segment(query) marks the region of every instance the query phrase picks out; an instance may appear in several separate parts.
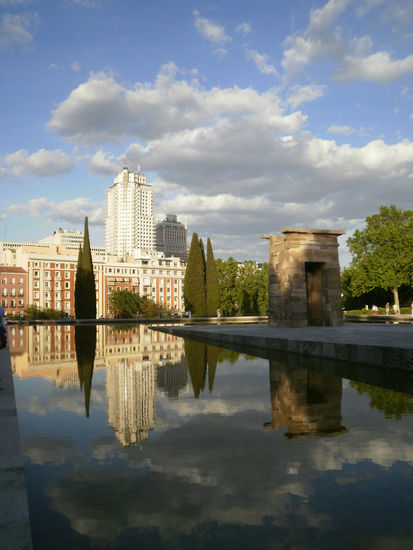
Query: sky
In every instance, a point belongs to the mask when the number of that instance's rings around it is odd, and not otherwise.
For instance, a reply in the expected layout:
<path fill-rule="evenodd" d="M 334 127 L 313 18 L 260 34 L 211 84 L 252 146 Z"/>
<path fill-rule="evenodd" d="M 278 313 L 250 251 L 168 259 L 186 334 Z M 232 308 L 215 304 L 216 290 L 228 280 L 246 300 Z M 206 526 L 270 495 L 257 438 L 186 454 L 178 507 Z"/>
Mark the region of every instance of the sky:
<path fill-rule="evenodd" d="M 196 1 L 178 0 L 0 0 L 1 133 L 0 138 L 0 240 L 33 241 L 50 235 L 56 228 L 82 229 L 85 215 L 89 217 L 92 244 L 103 245 L 106 191 L 124 165 L 134 172 L 140 166 L 154 190 L 156 219 L 172 212 L 188 224 L 188 233 L 211 238 L 216 258 L 267 260 L 268 242 L 259 238 L 263 234 L 278 234 L 283 227 L 342 229 L 349 235 L 383 204 L 413 209 L 413 2 L 409 0 L 323 0 Z M 344 237 L 340 237 L 340 261 L 345 265 L 350 259 Z"/>

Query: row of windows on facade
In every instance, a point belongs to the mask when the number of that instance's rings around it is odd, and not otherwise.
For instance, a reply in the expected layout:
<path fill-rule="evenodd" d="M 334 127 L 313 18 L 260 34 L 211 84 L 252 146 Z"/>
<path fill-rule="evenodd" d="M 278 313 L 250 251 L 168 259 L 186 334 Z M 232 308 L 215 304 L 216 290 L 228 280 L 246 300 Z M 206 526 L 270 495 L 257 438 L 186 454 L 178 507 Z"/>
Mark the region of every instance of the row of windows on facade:
<path fill-rule="evenodd" d="M 2 299 L 1 302 L 3 307 L 8 308 L 6 307 L 12 308 L 21 307 L 25 304 L 24 303 L 22 299 L 19 299 L 17 302 L 18 305 L 16 305 L 16 300 L 12 299 L 9 301 L 6 299 Z"/>
<path fill-rule="evenodd" d="M 16 284 L 16 279 L 15 277 L 10 277 L 9 280 L 9 282 L 7 277 L 2 277 L 2 284 Z M 20 276 L 17 280 L 18 280 L 17 284 L 22 284 L 24 283 L 24 279 L 21 277 Z"/>
<path fill-rule="evenodd" d="M 19 288 L 17 292 L 15 288 L 13 288 L 9 290 L 5 288 L 3 288 L 2 291 L 2 296 L 9 296 L 7 295 L 14 296 L 24 296 L 24 292 L 23 288 Z"/>

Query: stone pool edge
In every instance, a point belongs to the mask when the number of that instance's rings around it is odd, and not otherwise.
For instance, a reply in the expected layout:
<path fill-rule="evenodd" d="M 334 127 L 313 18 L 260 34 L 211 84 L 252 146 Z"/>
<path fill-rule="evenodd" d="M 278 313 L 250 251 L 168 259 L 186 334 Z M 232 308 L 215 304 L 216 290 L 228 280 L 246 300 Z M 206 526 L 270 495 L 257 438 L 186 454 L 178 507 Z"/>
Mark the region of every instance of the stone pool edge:
<path fill-rule="evenodd" d="M 0 549 L 5 550 L 33 550 L 26 483 L 21 450 L 20 434 L 17 413 L 9 348 L 0 349 L 0 494 Z"/>
<path fill-rule="evenodd" d="M 233 326 L 187 326 L 183 327 L 167 326 L 152 326 L 151 329 L 216 345 L 235 344 L 239 346 L 252 347 L 259 349 L 272 350 L 308 356 L 317 357 L 367 365 L 409 371 L 413 371 L 413 344 L 403 340 L 404 334 L 392 332 L 398 337 L 392 346 L 391 335 L 382 342 L 384 333 L 378 325 L 362 326 L 354 324 L 351 329 L 357 332 L 364 343 L 360 343 L 345 327 L 310 327 L 303 329 L 279 329 L 263 325 Z M 413 326 L 409 335 L 413 340 Z M 396 325 L 397 330 L 402 330 L 402 325 Z M 339 339 L 343 334 L 348 337 Z M 356 327 L 360 327 L 360 332 Z"/>

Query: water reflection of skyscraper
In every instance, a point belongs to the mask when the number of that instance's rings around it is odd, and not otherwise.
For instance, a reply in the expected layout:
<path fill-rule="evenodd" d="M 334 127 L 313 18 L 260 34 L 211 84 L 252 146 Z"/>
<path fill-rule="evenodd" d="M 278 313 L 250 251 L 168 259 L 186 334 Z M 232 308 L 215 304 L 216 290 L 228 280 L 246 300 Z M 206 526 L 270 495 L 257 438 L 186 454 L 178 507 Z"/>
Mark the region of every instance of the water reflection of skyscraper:
<path fill-rule="evenodd" d="M 317 436 L 330 436 L 337 435 L 349 431 L 341 425 L 341 419 L 342 379 L 311 370 L 292 368 L 284 363 L 277 361 L 270 361 L 270 387 L 272 414 L 272 421 L 263 425 L 268 428 L 277 429 L 283 426 L 287 427 L 286 439 L 299 439 Z"/>

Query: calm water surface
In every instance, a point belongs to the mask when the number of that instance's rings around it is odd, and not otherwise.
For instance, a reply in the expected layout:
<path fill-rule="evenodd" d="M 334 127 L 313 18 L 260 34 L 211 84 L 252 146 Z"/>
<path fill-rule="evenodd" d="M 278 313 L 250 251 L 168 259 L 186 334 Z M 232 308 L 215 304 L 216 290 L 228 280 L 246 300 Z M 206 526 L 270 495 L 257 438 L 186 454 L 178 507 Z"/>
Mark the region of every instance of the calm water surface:
<path fill-rule="evenodd" d="M 102 326 L 76 330 L 72 327 L 10 327 L 9 337 L 35 550 L 94 549 L 336 549 L 402 550 L 413 549 L 413 395 L 298 367 L 294 361 L 257 358 L 151 331 L 145 325 L 130 329 Z"/>

